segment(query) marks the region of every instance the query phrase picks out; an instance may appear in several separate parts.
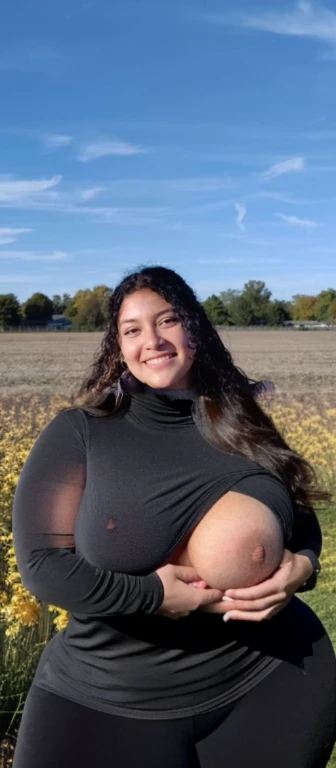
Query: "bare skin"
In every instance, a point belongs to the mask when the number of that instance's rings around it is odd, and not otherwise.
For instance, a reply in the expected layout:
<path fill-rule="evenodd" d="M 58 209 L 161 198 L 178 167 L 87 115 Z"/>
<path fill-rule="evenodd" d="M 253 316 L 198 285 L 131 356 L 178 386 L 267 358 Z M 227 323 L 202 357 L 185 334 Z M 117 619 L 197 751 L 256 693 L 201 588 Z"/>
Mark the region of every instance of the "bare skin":
<path fill-rule="evenodd" d="M 165 596 L 159 613 L 177 617 L 196 609 L 225 614 L 231 605 L 230 618 L 259 621 L 269 618 L 282 608 L 299 586 L 308 579 L 313 569 L 307 557 L 284 550 L 280 531 L 274 527 L 276 519 L 272 512 L 258 502 L 244 495 L 230 492 L 208 512 L 194 530 L 170 557 L 168 563 L 157 570 L 164 587 Z M 161 296 L 146 288 L 125 297 L 119 312 L 117 340 L 129 371 L 142 382 L 154 388 L 187 389 L 192 387 L 194 352 L 190 347 L 189 335 L 176 315 L 174 307 Z M 204 588 L 212 581 L 231 585 L 225 588 L 231 603 L 222 602 L 223 590 Z M 172 357 L 161 365 L 153 365 L 153 358 L 168 355 Z M 195 562 L 204 576 L 204 582 L 196 569 L 182 563 Z M 251 510 L 251 503 L 259 506 L 259 516 L 256 520 L 256 507 Z M 190 584 L 197 580 L 198 590 L 190 589 Z M 233 506 L 233 497 L 239 497 L 239 505 Z"/>
<path fill-rule="evenodd" d="M 196 571 L 200 578 L 213 588 L 223 590 L 254 586 L 268 578 L 280 565 L 284 551 L 281 527 L 275 515 L 264 504 L 244 494 L 230 491 L 217 501 L 169 557 L 167 562 L 177 565 L 192 566 Z"/>

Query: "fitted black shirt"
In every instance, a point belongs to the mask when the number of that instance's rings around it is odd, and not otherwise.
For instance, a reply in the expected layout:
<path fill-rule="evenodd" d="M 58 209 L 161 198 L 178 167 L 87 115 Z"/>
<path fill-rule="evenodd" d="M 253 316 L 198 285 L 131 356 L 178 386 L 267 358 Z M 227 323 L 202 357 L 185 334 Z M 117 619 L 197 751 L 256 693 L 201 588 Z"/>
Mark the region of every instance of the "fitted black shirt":
<path fill-rule="evenodd" d="M 96 417 L 78 408 L 61 411 L 46 427 L 37 440 L 25 464 L 16 490 L 13 513 L 14 546 L 23 583 L 40 600 L 71 612 L 68 626 L 52 638 L 41 655 L 35 677 L 35 684 L 97 710 L 141 718 L 171 718 L 208 711 L 230 701 L 250 689 L 282 661 L 279 631 L 288 634 L 288 611 L 282 611 L 276 621 L 257 626 L 247 622 L 224 623 L 220 616 L 196 611 L 176 621 L 156 614 L 163 600 L 162 582 L 155 572 L 214 503 L 230 489 L 262 501 L 280 521 L 286 546 L 293 551 L 313 549 L 318 556 L 321 548 L 320 529 L 315 515 L 298 514 L 284 485 L 267 470 L 243 456 L 224 453 L 207 442 L 194 423 L 191 399 L 174 399 L 143 385 L 138 393 L 128 397 L 129 408 L 114 415 Z"/>

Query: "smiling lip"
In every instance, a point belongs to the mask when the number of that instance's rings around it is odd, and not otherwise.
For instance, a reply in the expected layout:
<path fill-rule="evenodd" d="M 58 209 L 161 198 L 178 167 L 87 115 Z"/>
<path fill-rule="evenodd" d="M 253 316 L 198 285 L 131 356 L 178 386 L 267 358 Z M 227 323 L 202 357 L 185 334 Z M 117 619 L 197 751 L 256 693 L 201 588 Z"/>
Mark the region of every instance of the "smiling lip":
<path fill-rule="evenodd" d="M 171 359 L 176 356 L 175 353 L 168 353 L 167 355 L 163 355 L 155 357 L 148 359 L 148 360 L 144 362 L 150 366 L 148 367 L 160 367 L 170 362 Z"/>

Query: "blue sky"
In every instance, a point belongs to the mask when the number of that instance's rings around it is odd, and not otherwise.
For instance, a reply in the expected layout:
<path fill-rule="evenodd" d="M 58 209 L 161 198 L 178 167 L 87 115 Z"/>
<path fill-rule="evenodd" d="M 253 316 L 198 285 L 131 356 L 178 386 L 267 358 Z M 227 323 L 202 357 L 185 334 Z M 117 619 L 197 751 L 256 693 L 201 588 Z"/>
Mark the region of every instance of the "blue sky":
<path fill-rule="evenodd" d="M 162 264 L 176 269 L 190 282 L 200 299 L 229 288 L 242 288 L 247 279 L 263 279 L 276 298 L 290 299 L 295 293 L 314 293 L 336 285 L 335 233 L 336 169 L 336 1 L 323 4 L 271 0 L 60 0 L 56 3 L 37 0 L 14 0 L 3 8 L 0 32 L 0 293 L 14 292 L 22 301 L 37 290 L 50 295 L 106 283 L 113 287 L 126 270 L 145 264 Z"/>

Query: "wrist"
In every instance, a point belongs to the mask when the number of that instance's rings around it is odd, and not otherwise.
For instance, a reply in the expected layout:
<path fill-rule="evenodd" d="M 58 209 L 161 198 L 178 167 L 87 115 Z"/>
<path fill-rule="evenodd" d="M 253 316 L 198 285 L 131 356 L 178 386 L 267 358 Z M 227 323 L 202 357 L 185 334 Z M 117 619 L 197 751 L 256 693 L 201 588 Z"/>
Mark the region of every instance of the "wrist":
<path fill-rule="evenodd" d="M 321 566 L 317 556 L 313 551 L 307 550 L 309 551 L 303 551 L 295 554 L 296 558 L 299 558 L 298 562 L 300 563 L 302 569 L 301 573 L 301 577 L 298 583 L 298 591 L 307 591 L 313 589 L 316 584 L 318 575 L 321 570 Z"/>

